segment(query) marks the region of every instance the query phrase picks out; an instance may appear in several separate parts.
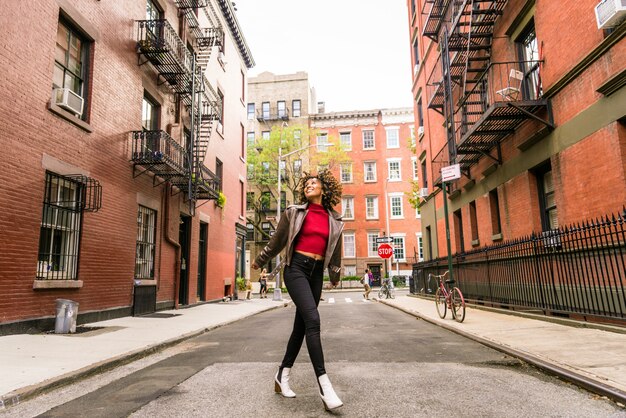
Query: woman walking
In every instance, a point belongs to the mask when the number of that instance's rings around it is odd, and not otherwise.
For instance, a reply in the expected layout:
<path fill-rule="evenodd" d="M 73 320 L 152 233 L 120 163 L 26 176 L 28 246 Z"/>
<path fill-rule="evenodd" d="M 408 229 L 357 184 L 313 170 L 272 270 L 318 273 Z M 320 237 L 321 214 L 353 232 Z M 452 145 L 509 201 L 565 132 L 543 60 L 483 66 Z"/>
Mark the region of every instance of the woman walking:
<path fill-rule="evenodd" d="M 260 276 L 259 283 L 260 281 L 260 298 L 266 298 L 267 290 L 267 280 L 268 274 L 266 269 L 264 268 L 261 273 Z"/>
<path fill-rule="evenodd" d="M 331 208 L 340 202 L 342 187 L 328 170 L 322 170 L 317 176 L 305 172 L 299 183 L 299 199 L 301 204 L 289 206 L 282 215 L 276 231 L 267 245 L 252 264 L 252 268 L 257 269 L 286 248 L 284 275 L 285 285 L 297 309 L 292 332 L 288 341 L 285 354 L 275 378 L 275 391 L 286 397 L 296 397 L 295 393 L 290 389 L 289 378 L 304 338 L 317 379 L 321 397 L 326 409 L 331 410 L 344 405 L 335 392 L 326 373 L 320 335 L 320 316 L 317 308 L 321 296 L 324 271 L 327 267 L 331 283 L 336 284 L 340 279 L 342 216 Z"/>

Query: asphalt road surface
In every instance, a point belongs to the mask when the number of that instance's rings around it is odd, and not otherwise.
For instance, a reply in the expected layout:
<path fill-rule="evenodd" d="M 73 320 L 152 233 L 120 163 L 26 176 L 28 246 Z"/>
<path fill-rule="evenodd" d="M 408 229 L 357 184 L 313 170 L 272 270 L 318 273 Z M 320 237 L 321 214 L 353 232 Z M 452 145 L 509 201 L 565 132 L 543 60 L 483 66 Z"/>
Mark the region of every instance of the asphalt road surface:
<path fill-rule="evenodd" d="M 24 416 L 59 417 L 292 417 L 346 416 L 351 417 L 626 417 L 626 412 L 611 402 L 549 376 L 513 358 L 382 304 L 362 300 L 361 293 L 335 293 L 326 295 L 320 306 L 322 321 L 322 337 L 328 374 L 345 406 L 331 414 L 324 411 L 305 345 L 292 372 L 291 386 L 298 396 L 288 400 L 274 393 L 273 376 L 282 357 L 295 312 L 293 306 L 263 313 L 215 330 L 185 342 L 166 352 L 128 367 L 117 375 L 96 377 L 83 384 L 79 382 L 58 395 L 50 394 L 4 412 Z"/>

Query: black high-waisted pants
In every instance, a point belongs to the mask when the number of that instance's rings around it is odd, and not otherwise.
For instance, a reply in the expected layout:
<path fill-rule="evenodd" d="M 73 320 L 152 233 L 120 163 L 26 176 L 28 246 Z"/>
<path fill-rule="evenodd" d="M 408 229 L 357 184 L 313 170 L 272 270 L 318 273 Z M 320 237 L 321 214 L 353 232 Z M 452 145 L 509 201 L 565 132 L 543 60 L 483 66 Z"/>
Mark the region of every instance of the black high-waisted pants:
<path fill-rule="evenodd" d="M 320 335 L 320 316 L 317 308 L 321 295 L 323 280 L 323 268 L 324 260 L 316 260 L 298 253 L 294 252 L 290 265 L 284 268 L 284 282 L 291 298 L 297 308 L 293 328 L 282 363 L 281 368 L 291 368 L 296 360 L 305 337 L 310 358 L 317 377 L 326 374 Z"/>

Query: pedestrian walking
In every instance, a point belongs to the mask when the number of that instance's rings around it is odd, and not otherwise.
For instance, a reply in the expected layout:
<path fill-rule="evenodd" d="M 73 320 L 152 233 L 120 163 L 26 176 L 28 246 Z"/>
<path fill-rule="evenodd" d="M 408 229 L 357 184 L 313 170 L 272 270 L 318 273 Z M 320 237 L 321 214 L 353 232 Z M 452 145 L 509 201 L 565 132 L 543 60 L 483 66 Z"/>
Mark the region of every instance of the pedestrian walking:
<path fill-rule="evenodd" d="M 329 170 L 322 170 L 316 176 L 305 172 L 298 185 L 299 205 L 291 205 L 284 211 L 274 234 L 267 245 L 256 258 L 250 267 L 257 269 L 286 248 L 284 275 L 284 282 L 290 296 L 297 308 L 293 327 L 282 362 L 275 376 L 275 391 L 289 398 L 297 396 L 288 385 L 292 369 L 305 337 L 309 354 L 316 375 L 322 401 L 326 410 L 332 410 L 343 405 L 333 388 L 326 372 L 320 334 L 320 318 L 318 306 L 322 291 L 324 270 L 328 269 L 330 281 L 334 284 L 339 282 L 341 267 L 341 234 L 344 226 L 340 214 L 332 209 L 340 202 L 342 187 Z"/>
<path fill-rule="evenodd" d="M 364 287 L 364 291 L 363 295 L 366 300 L 369 300 L 369 295 L 371 291 L 371 276 L 370 278 L 371 273 L 370 273 L 369 269 L 365 269 L 365 273 L 363 277 L 361 279 L 361 283 Z"/>
<path fill-rule="evenodd" d="M 261 273 L 259 281 L 260 285 L 260 298 L 266 298 L 267 296 L 267 278 L 268 274 L 266 269 L 264 267 Z"/>

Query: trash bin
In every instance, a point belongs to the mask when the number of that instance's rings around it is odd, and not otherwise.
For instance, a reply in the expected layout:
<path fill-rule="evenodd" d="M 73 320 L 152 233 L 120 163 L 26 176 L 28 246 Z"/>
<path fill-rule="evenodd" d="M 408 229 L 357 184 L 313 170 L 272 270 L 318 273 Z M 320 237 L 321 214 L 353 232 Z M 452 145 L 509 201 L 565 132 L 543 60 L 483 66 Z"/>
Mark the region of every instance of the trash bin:
<path fill-rule="evenodd" d="M 56 310 L 55 333 L 61 334 L 66 333 L 74 333 L 76 330 L 76 320 L 78 313 L 78 309 L 79 303 L 74 301 L 63 299 L 56 299 Z"/>

